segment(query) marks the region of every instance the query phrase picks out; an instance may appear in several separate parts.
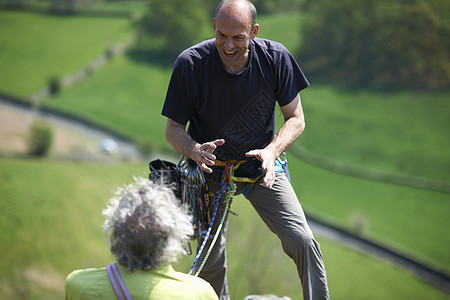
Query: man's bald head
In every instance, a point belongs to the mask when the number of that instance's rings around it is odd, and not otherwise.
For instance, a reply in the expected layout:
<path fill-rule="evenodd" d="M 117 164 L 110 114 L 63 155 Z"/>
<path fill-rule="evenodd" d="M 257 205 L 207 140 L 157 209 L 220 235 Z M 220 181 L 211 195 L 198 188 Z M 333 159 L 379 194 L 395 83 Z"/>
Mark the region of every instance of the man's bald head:
<path fill-rule="evenodd" d="M 251 1 L 247 0 L 223 0 L 217 7 L 215 16 L 216 18 L 222 13 L 228 14 L 232 14 L 238 12 L 242 12 L 246 11 L 250 20 L 250 24 L 252 29 L 255 25 L 256 23 L 257 12 L 255 7 Z"/>

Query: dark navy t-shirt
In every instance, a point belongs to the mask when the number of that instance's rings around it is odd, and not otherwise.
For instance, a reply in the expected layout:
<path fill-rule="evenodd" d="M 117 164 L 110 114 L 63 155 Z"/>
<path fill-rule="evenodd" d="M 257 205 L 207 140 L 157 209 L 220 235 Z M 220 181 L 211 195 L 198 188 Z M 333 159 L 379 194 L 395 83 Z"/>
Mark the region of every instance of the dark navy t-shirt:
<path fill-rule="evenodd" d="M 230 74 L 224 69 L 215 46 L 215 39 L 208 40 L 194 46 L 182 52 L 175 62 L 174 68 L 162 112 L 163 115 L 181 124 L 189 124 L 188 131 L 192 138 L 199 143 L 209 142 L 219 138 L 225 139 L 225 144 L 217 148 L 214 154 L 221 161 L 246 159 L 245 153 L 254 149 L 261 149 L 268 145 L 274 137 L 275 131 L 275 106 L 277 101 L 280 106 L 287 105 L 296 97 L 300 90 L 306 88 L 309 84 L 296 61 L 284 46 L 279 43 L 257 38 L 251 41 L 249 63 L 245 69 L 237 74 Z"/>

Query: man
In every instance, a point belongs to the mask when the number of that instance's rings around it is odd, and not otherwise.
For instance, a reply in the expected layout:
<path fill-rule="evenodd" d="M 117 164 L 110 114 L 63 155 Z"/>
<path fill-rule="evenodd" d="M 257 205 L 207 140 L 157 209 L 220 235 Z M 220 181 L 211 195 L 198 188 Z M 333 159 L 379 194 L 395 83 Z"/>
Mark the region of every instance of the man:
<path fill-rule="evenodd" d="M 134 183 L 118 190 L 103 213 L 106 217 L 104 228 L 105 234 L 111 245 L 111 252 L 117 257 L 117 263 L 106 268 L 76 270 L 67 277 L 65 289 L 67 300 L 112 299 L 117 299 L 111 279 L 108 274 L 110 267 L 117 267 L 120 276 L 113 278 L 114 282 L 122 278 L 126 288 L 121 291 L 128 291 L 132 299 L 166 299 L 215 300 L 217 296 L 212 287 L 203 279 L 174 271 L 170 265 L 180 254 L 185 253 L 183 242 L 187 241 L 193 233 L 191 218 L 178 207 L 178 202 L 169 187 L 163 187 L 145 179 L 137 179 Z"/>
<path fill-rule="evenodd" d="M 219 3 L 213 23 L 215 39 L 205 41 L 186 50 L 176 60 L 163 109 L 162 114 L 167 117 L 166 136 L 168 143 L 183 155 L 195 161 L 205 173 L 209 191 L 216 191 L 220 186 L 224 163 L 247 160 L 235 170 L 235 176 L 255 179 L 254 183 L 238 182 L 236 194 L 243 193 L 270 229 L 280 238 L 284 251 L 295 261 L 302 284 L 304 299 L 329 299 L 325 270 L 319 245 L 314 239 L 302 209 L 286 174 L 277 159 L 301 134 L 305 126 L 299 91 L 310 85 L 291 54 L 280 43 L 256 38 L 259 28 L 256 22 L 256 9 L 249 0 L 226 0 Z M 226 278 L 226 258 L 225 247 L 226 225 L 200 273 L 201 277 L 209 281 L 221 299 L 229 299 Z M 275 136 L 274 112 L 277 101 L 286 122 Z M 189 130 L 184 131 L 189 121 Z"/>

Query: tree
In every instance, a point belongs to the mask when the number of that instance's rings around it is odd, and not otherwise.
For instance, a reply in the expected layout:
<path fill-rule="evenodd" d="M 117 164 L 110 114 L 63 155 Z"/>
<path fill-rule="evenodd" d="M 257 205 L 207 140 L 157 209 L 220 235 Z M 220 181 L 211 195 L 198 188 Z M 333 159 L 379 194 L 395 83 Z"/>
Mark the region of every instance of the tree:
<path fill-rule="evenodd" d="M 445 0 L 380 0 L 376 1 L 366 0 L 317 0 L 305 3 L 303 8 L 305 13 L 305 22 L 302 29 L 304 37 L 300 54 L 305 70 L 311 74 L 330 79 L 344 78 L 347 83 L 394 87 L 437 88 L 450 86 L 450 59 L 449 55 L 450 43 L 450 25 L 445 20 Z"/>
<path fill-rule="evenodd" d="M 50 12 L 58 14 L 76 14 L 80 7 L 85 6 L 92 5 L 101 1 L 103 0 L 50 0 L 51 3 L 50 8 Z"/>
<path fill-rule="evenodd" d="M 50 10 L 52 13 L 63 14 L 72 14 L 76 12 L 76 9 L 79 1 L 77 0 L 52 0 L 51 3 Z"/>
<path fill-rule="evenodd" d="M 157 44 L 159 49 L 152 49 L 162 51 L 172 56 L 176 55 L 180 52 L 194 43 L 198 42 L 207 37 L 207 31 L 211 26 L 208 20 L 208 10 L 202 5 L 204 0 L 192 0 L 188 1 L 180 0 L 149 0 L 149 12 L 142 22 L 144 32 L 149 34 L 150 38 Z"/>
<path fill-rule="evenodd" d="M 35 1 L 29 0 L 3 0 L 5 1 L 0 1 L 0 5 L 3 5 L 8 8 L 21 9 L 25 8 L 31 5 Z"/>
<path fill-rule="evenodd" d="M 268 14 L 275 13 L 290 12 L 298 10 L 300 6 L 300 4 L 304 2 L 306 0 L 253 0 L 252 2 L 255 6 L 257 8 L 258 14 Z"/>

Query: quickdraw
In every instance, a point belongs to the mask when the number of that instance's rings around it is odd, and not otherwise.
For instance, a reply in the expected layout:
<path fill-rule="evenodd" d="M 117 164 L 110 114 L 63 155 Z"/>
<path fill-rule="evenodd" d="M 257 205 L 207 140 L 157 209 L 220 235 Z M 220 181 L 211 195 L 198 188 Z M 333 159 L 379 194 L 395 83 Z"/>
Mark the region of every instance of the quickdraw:
<path fill-rule="evenodd" d="M 180 178 L 181 199 L 181 204 L 184 210 L 192 216 L 192 223 L 194 227 L 194 234 L 193 239 L 197 239 L 207 232 L 207 225 L 210 221 L 208 212 L 209 206 L 209 198 L 205 178 L 203 173 L 194 161 L 181 159 L 178 165 L 178 170 Z"/>

